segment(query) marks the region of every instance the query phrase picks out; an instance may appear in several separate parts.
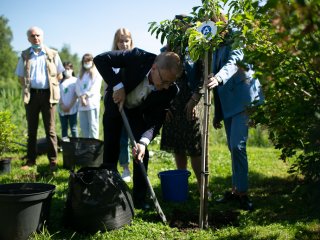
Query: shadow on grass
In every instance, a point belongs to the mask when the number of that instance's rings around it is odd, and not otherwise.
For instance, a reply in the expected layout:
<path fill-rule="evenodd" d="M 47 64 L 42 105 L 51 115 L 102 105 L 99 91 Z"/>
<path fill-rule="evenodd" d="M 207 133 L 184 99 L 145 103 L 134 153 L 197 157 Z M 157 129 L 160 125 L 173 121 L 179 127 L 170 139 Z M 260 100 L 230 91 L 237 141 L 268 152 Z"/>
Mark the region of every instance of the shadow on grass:
<path fill-rule="evenodd" d="M 320 208 L 318 202 L 320 195 L 320 187 L 319 183 L 304 183 L 301 179 L 290 177 L 292 178 L 266 177 L 265 175 L 257 173 L 250 173 L 250 180 L 251 184 L 250 191 L 254 206 L 254 211 L 246 213 L 239 208 L 239 203 L 236 202 L 223 204 L 218 204 L 213 200 L 230 187 L 226 185 L 231 182 L 230 177 L 226 178 L 212 178 L 210 184 L 209 189 L 213 194 L 213 198 L 208 201 L 208 220 L 209 228 L 218 229 L 228 226 L 238 227 L 242 218 L 248 218 L 252 221 L 261 226 L 274 224 L 278 223 L 283 224 L 295 224 L 301 222 L 307 223 L 320 220 Z M 167 218 L 169 225 L 182 231 L 199 227 L 199 210 L 200 202 L 196 184 L 189 184 L 189 199 L 185 202 L 180 203 L 164 202 L 161 199 L 161 192 L 156 193 L 160 200 L 160 203 Z M 305 237 L 308 235 L 311 238 L 320 235 L 320 230 L 318 225 L 313 229 L 308 229 L 301 227 L 302 233 L 297 233 L 297 238 L 299 234 Z M 141 218 L 147 216 L 142 213 Z M 145 220 L 150 220 L 150 217 Z"/>
<path fill-rule="evenodd" d="M 195 229 L 199 228 L 200 199 L 198 189 L 196 183 L 192 184 L 189 183 L 189 192 L 187 201 L 183 202 L 167 202 L 162 201 L 161 192 L 159 194 L 160 203 L 167 217 L 168 223 L 170 227 L 178 228 L 181 231 L 186 231 L 191 229 Z M 239 211 L 227 209 L 223 211 L 220 209 L 213 209 L 210 207 L 212 200 L 208 200 L 208 228 L 220 228 L 231 225 L 235 226 L 239 225 L 238 221 Z"/>
<path fill-rule="evenodd" d="M 254 222 L 260 225 L 266 225 L 274 223 L 288 223 L 293 224 L 300 221 L 305 222 L 310 222 L 320 219 L 320 207 L 318 203 L 320 196 L 320 183 L 307 183 L 298 178 L 291 177 L 287 178 L 269 177 L 259 173 L 254 172 L 250 174 L 250 193 L 255 209 L 250 215 Z M 227 184 L 231 183 L 231 178 L 215 178 L 212 181 L 211 190 L 215 188 L 218 189 L 220 194 L 231 186 L 227 185 Z M 213 202 L 210 206 L 213 210 L 222 209 L 236 209 L 238 205 L 230 203 L 217 205 Z M 320 234 L 320 229 L 318 229 L 318 234 Z"/>

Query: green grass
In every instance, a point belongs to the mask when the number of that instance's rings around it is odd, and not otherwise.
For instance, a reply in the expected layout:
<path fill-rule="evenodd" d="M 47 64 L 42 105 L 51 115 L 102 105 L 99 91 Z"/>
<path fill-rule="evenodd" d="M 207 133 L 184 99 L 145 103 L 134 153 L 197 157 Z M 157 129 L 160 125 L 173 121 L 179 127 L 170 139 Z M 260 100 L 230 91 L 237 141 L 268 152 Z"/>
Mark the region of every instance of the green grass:
<path fill-rule="evenodd" d="M 162 201 L 161 185 L 158 172 L 176 168 L 171 154 L 159 150 L 159 137 L 155 139 L 151 147 L 154 154 L 150 160 L 148 174 L 159 201 L 168 220 L 169 224 L 164 226 L 154 211 L 149 212 L 137 211 L 131 225 L 118 230 L 90 235 L 85 235 L 66 229 L 62 225 L 62 211 L 65 204 L 68 187 L 69 171 L 62 168 L 63 160 L 62 153 L 59 153 L 59 169 L 55 175 L 48 175 L 48 161 L 46 156 L 40 156 L 37 160 L 38 166 L 26 172 L 19 169 L 23 162 L 19 159 L 25 155 L 25 148 L 20 146 L 20 152 L 5 154 L 13 158 L 11 174 L 0 175 L 0 183 L 25 182 L 41 182 L 54 184 L 56 188 L 51 205 L 50 225 L 40 232 L 33 235 L 31 239 L 43 240 L 58 239 L 128 239 L 132 240 L 151 239 L 245 239 L 259 239 L 263 240 L 276 239 L 320 239 L 320 209 L 319 205 L 320 191 L 320 184 L 306 184 L 300 176 L 292 176 L 287 173 L 290 165 L 279 160 L 280 151 L 274 149 L 268 141 L 266 130 L 259 126 L 255 129 L 250 129 L 250 137 L 248 143 L 250 193 L 255 207 L 254 212 L 246 212 L 239 209 L 237 205 L 228 204 L 224 205 L 217 205 L 213 200 L 209 201 L 208 210 L 209 228 L 204 230 L 198 229 L 199 207 L 199 198 L 195 176 L 192 171 L 189 181 L 189 198 L 187 202 L 176 204 Z M 231 186 L 231 178 L 230 155 L 227 149 L 224 130 L 214 130 L 210 127 L 209 168 L 209 188 L 213 195 L 213 199 L 219 196 Z M 18 126 L 17 142 L 26 143 L 26 119 L 20 91 L 0 91 L 0 110 L 8 110 L 14 113 L 12 121 Z M 41 123 L 40 125 L 37 138 L 44 137 L 44 131 Z M 56 118 L 56 127 L 58 135 L 60 135 L 60 120 Z M 132 182 L 128 185 L 132 189 Z M 102 136 L 102 127 L 99 134 Z M 101 119 L 103 107 L 101 107 Z"/>
<path fill-rule="evenodd" d="M 48 161 L 45 156 L 39 156 L 38 161 L 38 167 L 26 172 L 19 170 L 22 163 L 19 159 L 24 153 L 15 154 L 12 163 L 12 169 L 10 174 L 0 176 L 0 183 L 19 182 L 46 182 L 56 185 L 56 189 L 51 206 L 51 224 L 41 232 L 33 235 L 32 239 L 135 239 L 320 239 L 320 209 L 318 205 L 319 191 L 319 185 L 306 184 L 298 177 L 290 176 L 287 172 L 289 165 L 278 160 L 279 152 L 271 148 L 248 147 L 250 191 L 255 207 L 253 213 L 240 210 L 237 205 L 228 204 L 224 205 L 217 205 L 210 199 L 208 208 L 209 228 L 204 230 L 198 229 L 199 205 L 199 197 L 197 191 L 195 176 L 192 171 L 189 181 L 189 200 L 184 203 L 171 203 L 162 201 L 161 187 L 158 173 L 162 171 L 175 168 L 172 155 L 158 150 L 158 145 L 153 145 L 152 150 L 154 154 L 150 161 L 148 174 L 169 223 L 165 226 L 154 211 L 148 212 L 136 210 L 136 215 L 131 225 L 117 230 L 103 233 L 99 232 L 93 235 L 86 235 L 65 229 L 62 225 L 62 210 L 65 204 L 69 172 L 62 168 L 62 153 L 59 154 L 59 169 L 55 175 L 48 175 Z M 225 145 L 211 145 L 209 153 L 209 158 L 210 181 L 209 186 L 214 198 L 218 197 L 221 193 L 230 187 L 231 182 L 229 154 Z M 132 189 L 132 182 L 128 185 Z"/>

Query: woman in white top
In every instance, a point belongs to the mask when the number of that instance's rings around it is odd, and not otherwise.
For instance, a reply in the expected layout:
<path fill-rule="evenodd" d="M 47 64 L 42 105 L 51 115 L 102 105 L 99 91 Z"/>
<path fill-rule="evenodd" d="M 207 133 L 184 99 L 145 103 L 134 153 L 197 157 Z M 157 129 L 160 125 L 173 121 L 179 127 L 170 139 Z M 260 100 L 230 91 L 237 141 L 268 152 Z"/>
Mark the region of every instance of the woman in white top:
<path fill-rule="evenodd" d="M 130 151 L 129 143 L 129 139 L 126 131 L 124 127 L 123 127 L 120 140 L 120 149 L 119 162 L 122 168 L 123 168 L 122 179 L 126 182 L 130 182 L 131 180 L 131 174 L 129 169 L 130 157 L 129 153 Z M 128 29 L 124 28 L 119 28 L 115 33 L 112 48 L 112 50 L 128 50 L 133 49 L 133 44 L 132 35 L 130 31 Z M 121 74 L 120 69 L 114 69 L 115 73 Z"/>
<path fill-rule="evenodd" d="M 80 73 L 76 83 L 76 93 L 79 98 L 79 109 L 78 107 L 81 132 L 81 136 L 87 138 L 92 138 L 99 139 L 99 116 L 101 95 L 100 93 L 102 81 L 102 77 L 97 70 L 93 62 L 93 57 L 90 53 L 85 53 L 82 58 Z"/>
<path fill-rule="evenodd" d="M 77 123 L 77 119 L 78 105 L 77 96 L 75 91 L 77 78 L 74 75 L 73 66 L 71 62 L 64 62 L 63 65 L 65 69 L 63 73 L 63 78 L 60 84 L 60 99 L 58 109 L 61 124 L 62 138 L 63 139 L 68 137 L 68 128 L 70 125 L 71 135 L 73 137 L 78 137 Z"/>

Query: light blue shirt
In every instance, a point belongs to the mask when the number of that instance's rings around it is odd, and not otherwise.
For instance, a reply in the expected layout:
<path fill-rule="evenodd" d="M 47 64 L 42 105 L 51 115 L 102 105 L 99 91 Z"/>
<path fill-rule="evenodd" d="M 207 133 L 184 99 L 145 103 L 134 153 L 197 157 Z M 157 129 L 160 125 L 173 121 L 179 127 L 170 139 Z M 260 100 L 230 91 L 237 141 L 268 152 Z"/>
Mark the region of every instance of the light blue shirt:
<path fill-rule="evenodd" d="M 31 47 L 30 51 L 31 55 L 30 62 L 30 72 L 31 88 L 40 89 L 48 89 L 49 87 L 49 81 L 47 73 L 46 60 L 46 53 L 44 49 L 42 47 L 42 49 L 39 53 L 35 53 L 33 49 Z M 17 66 L 15 73 L 16 75 L 20 77 L 24 77 L 24 62 L 22 57 L 20 57 Z M 55 64 L 57 67 L 57 72 L 58 74 L 63 72 L 64 68 L 60 58 L 58 54 L 55 57 Z"/>

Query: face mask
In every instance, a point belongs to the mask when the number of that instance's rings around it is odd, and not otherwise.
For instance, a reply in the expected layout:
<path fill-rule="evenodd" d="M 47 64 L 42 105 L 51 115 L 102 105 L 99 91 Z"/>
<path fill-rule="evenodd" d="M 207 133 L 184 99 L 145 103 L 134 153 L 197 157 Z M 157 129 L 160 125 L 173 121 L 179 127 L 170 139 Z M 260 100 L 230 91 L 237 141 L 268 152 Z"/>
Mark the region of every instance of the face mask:
<path fill-rule="evenodd" d="M 32 48 L 35 49 L 41 49 L 41 45 L 37 44 L 32 44 Z"/>
<path fill-rule="evenodd" d="M 90 62 L 85 63 L 84 62 L 83 67 L 88 70 L 89 69 L 91 68 L 93 64 L 91 60 Z"/>
<path fill-rule="evenodd" d="M 66 70 L 65 69 L 64 74 L 66 78 L 70 78 L 72 76 L 72 72 L 74 72 L 70 69 L 71 70 Z"/>

